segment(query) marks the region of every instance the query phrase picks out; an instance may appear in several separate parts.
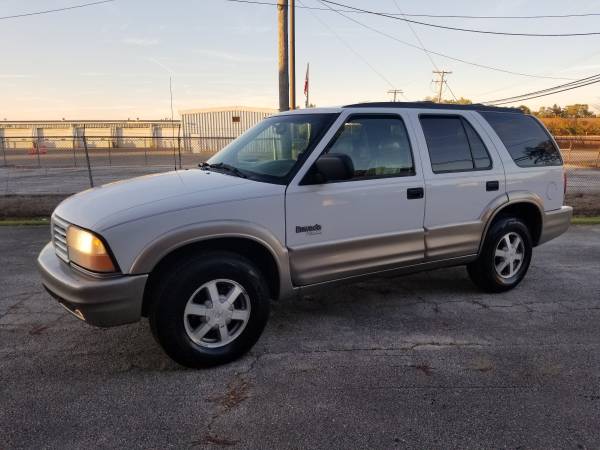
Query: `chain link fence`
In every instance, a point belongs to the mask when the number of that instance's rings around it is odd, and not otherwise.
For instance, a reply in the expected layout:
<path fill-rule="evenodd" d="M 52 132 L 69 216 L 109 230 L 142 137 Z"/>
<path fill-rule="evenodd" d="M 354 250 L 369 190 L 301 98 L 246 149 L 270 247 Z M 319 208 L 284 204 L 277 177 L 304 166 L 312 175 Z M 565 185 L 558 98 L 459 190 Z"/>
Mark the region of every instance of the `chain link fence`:
<path fill-rule="evenodd" d="M 205 160 L 234 139 L 232 138 L 190 138 L 168 137 L 124 137 L 120 138 L 96 136 L 76 137 L 57 137 L 40 138 L 24 137 L 0 137 L 0 146 L 2 162 L 5 167 L 22 168 L 74 168 L 87 166 L 87 158 L 89 157 L 91 167 L 134 167 L 147 166 L 182 167 L 194 165 Z"/>
<path fill-rule="evenodd" d="M 0 164 L 4 166 L 5 178 L 5 193 L 15 192 L 13 185 L 23 188 L 28 183 L 39 182 L 39 191 L 62 192 L 69 189 L 80 190 L 92 184 L 98 185 L 107 182 L 144 174 L 193 167 L 209 158 L 232 141 L 234 137 L 179 137 L 125 136 L 121 137 L 107 136 L 82 136 L 22 137 L 0 137 Z M 568 180 L 568 192 L 572 194 L 600 194 L 600 136 L 557 136 L 556 140 L 561 148 Z M 72 188 L 68 186 L 69 180 L 79 176 L 89 179 L 87 186 L 74 185 Z M 67 188 L 60 185 L 67 182 Z"/>
<path fill-rule="evenodd" d="M 600 136 L 556 136 L 555 138 L 561 150 L 567 176 L 567 187 L 568 193 L 583 193 L 600 194 Z"/>

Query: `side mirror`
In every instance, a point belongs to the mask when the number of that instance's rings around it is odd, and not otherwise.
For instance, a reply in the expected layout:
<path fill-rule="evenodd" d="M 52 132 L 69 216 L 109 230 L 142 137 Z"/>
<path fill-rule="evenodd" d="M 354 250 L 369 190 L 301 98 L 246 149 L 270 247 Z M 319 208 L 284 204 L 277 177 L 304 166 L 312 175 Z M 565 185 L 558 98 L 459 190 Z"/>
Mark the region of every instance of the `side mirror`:
<path fill-rule="evenodd" d="M 330 153 L 319 156 L 315 163 L 316 172 L 323 177 L 325 182 L 330 181 L 342 181 L 351 179 L 354 175 L 354 168 L 352 160 L 348 155 L 339 153 Z"/>

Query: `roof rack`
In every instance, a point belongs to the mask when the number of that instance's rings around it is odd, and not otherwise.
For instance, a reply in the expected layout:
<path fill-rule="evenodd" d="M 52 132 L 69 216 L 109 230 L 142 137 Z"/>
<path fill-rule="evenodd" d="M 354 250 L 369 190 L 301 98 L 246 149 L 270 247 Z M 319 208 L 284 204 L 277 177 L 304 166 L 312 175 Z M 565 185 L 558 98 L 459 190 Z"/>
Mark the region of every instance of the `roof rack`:
<path fill-rule="evenodd" d="M 343 106 L 345 108 L 416 108 L 430 109 L 451 110 L 465 110 L 486 111 L 490 111 L 510 113 L 523 113 L 519 108 L 513 108 L 489 106 L 481 104 L 443 104 L 425 101 L 421 102 L 372 102 L 351 104 Z"/>

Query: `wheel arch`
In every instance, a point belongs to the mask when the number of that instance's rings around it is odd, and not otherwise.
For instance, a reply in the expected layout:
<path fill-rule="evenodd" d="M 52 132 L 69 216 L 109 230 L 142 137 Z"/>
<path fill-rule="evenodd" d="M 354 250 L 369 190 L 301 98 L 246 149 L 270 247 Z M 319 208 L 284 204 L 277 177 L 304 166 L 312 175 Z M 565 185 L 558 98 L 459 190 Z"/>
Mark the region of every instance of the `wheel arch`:
<path fill-rule="evenodd" d="M 181 228 L 164 234 L 143 249 L 133 262 L 129 273 L 133 274 L 142 273 L 150 274 L 145 292 L 143 312 L 146 305 L 146 293 L 152 291 L 152 282 L 163 269 L 173 260 L 195 252 L 215 250 L 224 250 L 240 254 L 258 265 L 267 280 L 272 298 L 276 299 L 290 295 L 292 289 L 289 272 L 289 261 L 287 255 L 287 250 L 280 241 L 267 230 L 258 226 L 247 224 L 221 222 Z"/>
<path fill-rule="evenodd" d="M 488 232 L 491 226 L 497 218 L 510 216 L 521 218 L 531 232 L 533 246 L 538 245 L 542 233 L 544 212 L 543 201 L 537 194 L 529 192 L 522 192 L 518 192 L 508 193 L 508 200 L 490 211 L 485 222 L 486 223 L 479 248 L 480 253 Z"/>

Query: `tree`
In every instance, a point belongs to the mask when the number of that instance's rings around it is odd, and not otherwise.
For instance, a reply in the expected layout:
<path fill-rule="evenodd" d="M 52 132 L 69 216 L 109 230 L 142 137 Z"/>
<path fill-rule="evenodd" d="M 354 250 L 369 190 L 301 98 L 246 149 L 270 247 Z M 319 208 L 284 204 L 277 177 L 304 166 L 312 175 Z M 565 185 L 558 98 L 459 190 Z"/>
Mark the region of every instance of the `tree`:
<path fill-rule="evenodd" d="M 552 111 L 554 115 L 554 117 L 562 117 L 563 115 L 563 109 L 559 106 L 556 104 L 554 104 L 551 108 Z"/>
<path fill-rule="evenodd" d="M 469 99 L 467 99 L 461 96 L 460 98 L 451 100 L 444 100 L 445 103 L 456 104 L 472 104 L 473 102 Z"/>
<path fill-rule="evenodd" d="M 520 105 L 518 108 L 525 114 L 532 114 L 531 109 L 525 105 Z"/>
<path fill-rule="evenodd" d="M 567 105 L 563 110 L 564 116 L 567 117 L 578 118 L 593 117 L 594 115 L 589 109 L 589 104 L 574 104 L 572 105 Z"/>
<path fill-rule="evenodd" d="M 441 103 L 450 104 L 472 104 L 473 102 L 469 99 L 463 98 L 465 97 L 461 97 L 457 99 L 442 99 Z M 432 97 L 428 96 L 423 100 L 425 101 L 437 103 L 437 98 Z"/>
<path fill-rule="evenodd" d="M 549 107 L 541 106 L 543 107 L 540 107 L 537 113 L 537 116 L 541 118 L 545 118 L 554 117 L 554 111 Z"/>

